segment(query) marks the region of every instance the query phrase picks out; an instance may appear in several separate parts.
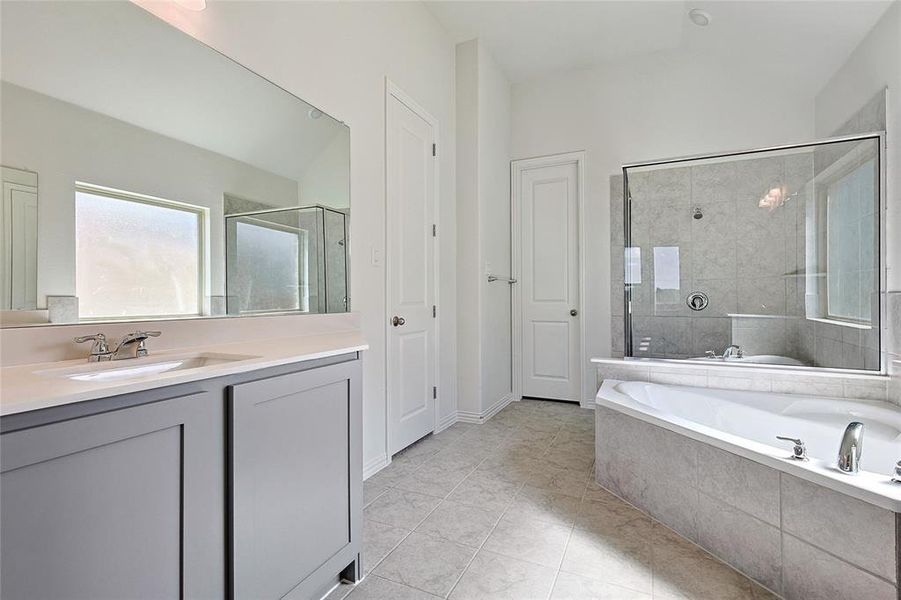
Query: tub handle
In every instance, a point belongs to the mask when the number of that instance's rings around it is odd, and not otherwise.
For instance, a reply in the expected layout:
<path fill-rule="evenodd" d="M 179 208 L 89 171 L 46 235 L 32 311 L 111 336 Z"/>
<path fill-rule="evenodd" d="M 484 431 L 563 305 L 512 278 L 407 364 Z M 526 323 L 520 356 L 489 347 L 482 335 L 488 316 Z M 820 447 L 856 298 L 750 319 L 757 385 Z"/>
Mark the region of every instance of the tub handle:
<path fill-rule="evenodd" d="M 801 439 L 782 436 L 776 436 L 776 439 L 791 442 L 794 444 L 793 451 L 791 458 L 795 460 L 808 460 L 805 444 Z"/>
<path fill-rule="evenodd" d="M 896 484 L 901 484 L 901 461 L 898 461 L 894 469 L 894 474 L 891 481 Z"/>

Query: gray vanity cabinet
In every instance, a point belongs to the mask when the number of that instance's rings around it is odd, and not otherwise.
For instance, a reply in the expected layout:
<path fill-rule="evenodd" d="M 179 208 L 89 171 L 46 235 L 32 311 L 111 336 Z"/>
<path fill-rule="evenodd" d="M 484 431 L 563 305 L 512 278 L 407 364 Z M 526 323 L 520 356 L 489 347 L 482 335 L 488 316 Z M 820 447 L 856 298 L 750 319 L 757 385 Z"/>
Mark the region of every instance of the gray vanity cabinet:
<path fill-rule="evenodd" d="M 223 545 L 222 512 L 214 510 L 223 500 L 220 471 L 223 466 L 220 401 L 217 421 L 215 392 L 198 390 L 189 394 L 140 405 L 5 433 L 0 439 L 2 470 L 0 477 L 0 565 L 0 594 L 4 600 L 67 599 L 156 599 L 185 597 L 206 599 L 221 596 L 223 559 L 215 550 Z"/>
<path fill-rule="evenodd" d="M 239 599 L 306 599 L 321 596 L 328 579 L 352 562 L 351 570 L 359 569 L 359 515 L 361 508 L 362 457 L 360 448 L 361 398 L 358 373 L 359 360 L 232 386 L 229 393 L 230 421 L 230 455 L 232 596 Z M 345 574 L 348 579 L 359 579 L 359 572 Z"/>
<path fill-rule="evenodd" d="M 270 598 L 318 599 L 341 577 L 360 580 L 362 458 L 360 357 L 352 353 L 217 378 L 11 415 L 0 420 L 0 596 L 4 600 L 109 600 L 216 599 L 266 600 Z"/>

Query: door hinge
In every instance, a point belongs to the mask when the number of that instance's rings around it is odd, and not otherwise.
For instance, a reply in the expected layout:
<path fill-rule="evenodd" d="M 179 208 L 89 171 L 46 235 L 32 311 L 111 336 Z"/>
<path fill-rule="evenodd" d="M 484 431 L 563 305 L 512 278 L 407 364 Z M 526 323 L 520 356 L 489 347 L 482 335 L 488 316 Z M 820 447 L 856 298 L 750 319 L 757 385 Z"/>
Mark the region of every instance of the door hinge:
<path fill-rule="evenodd" d="M 435 157 L 437 156 L 437 146 L 434 142 L 432 145 L 432 156 Z"/>
<path fill-rule="evenodd" d="M 437 237 L 437 226 L 438 225 L 434 224 L 432 226 L 432 235 L 433 237 Z"/>
<path fill-rule="evenodd" d="M 437 386 L 433 386 L 433 399 L 437 399 Z"/>
<path fill-rule="evenodd" d="M 432 315 L 435 319 L 437 310 L 436 305 L 433 305 L 432 310 Z"/>

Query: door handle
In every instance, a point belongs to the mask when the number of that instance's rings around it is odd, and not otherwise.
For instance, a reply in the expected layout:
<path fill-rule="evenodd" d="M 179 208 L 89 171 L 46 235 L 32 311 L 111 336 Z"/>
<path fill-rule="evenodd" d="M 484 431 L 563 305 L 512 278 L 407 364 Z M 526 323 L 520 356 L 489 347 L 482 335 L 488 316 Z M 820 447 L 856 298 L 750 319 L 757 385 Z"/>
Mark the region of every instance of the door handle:
<path fill-rule="evenodd" d="M 571 309 L 569 312 L 570 315 L 574 317 L 578 315 L 578 310 L 575 309 Z"/>
<path fill-rule="evenodd" d="M 391 322 L 393 326 L 397 327 L 405 325 L 405 319 L 402 317 L 394 316 Z"/>

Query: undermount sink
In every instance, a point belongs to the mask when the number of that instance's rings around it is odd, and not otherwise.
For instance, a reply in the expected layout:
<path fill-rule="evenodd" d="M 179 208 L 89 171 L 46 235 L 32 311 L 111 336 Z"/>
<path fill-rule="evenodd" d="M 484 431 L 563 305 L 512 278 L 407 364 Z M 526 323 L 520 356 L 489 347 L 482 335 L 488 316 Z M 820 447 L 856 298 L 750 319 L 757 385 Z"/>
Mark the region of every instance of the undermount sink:
<path fill-rule="evenodd" d="M 91 363 L 73 367 L 46 369 L 34 372 L 39 375 L 81 381 L 93 381 L 98 382 L 122 380 L 145 377 L 175 371 L 193 369 L 258 358 L 257 356 L 211 353 L 198 353 L 194 354 L 171 356 L 154 356 L 105 362 Z"/>

